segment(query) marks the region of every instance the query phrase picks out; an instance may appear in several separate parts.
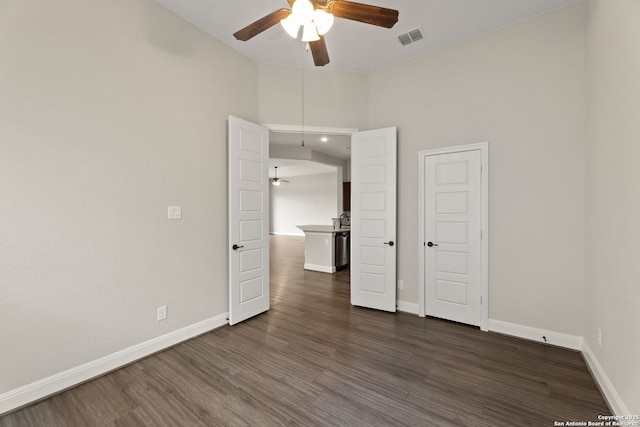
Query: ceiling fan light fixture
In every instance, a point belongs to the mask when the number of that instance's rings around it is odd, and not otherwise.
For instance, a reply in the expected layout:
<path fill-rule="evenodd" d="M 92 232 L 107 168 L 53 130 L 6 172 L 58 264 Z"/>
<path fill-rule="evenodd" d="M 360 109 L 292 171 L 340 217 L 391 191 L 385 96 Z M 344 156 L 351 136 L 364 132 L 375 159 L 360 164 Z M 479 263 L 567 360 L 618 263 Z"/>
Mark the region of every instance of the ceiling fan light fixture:
<path fill-rule="evenodd" d="M 313 18 L 314 12 L 314 8 L 312 4 L 309 0 L 296 0 L 292 8 L 292 15 L 296 16 L 298 21 L 301 25 L 305 25 L 310 22 Z"/>
<path fill-rule="evenodd" d="M 301 41 L 304 42 L 309 42 L 316 41 L 320 39 L 320 37 L 316 28 L 316 26 L 313 22 L 309 22 L 305 24 L 304 23 L 303 31 L 303 35 Z"/>
<path fill-rule="evenodd" d="M 286 18 L 280 21 L 282 26 L 289 35 L 293 38 L 297 38 L 301 24 L 296 15 L 292 13 Z"/>
<path fill-rule="evenodd" d="M 276 178 L 272 180 L 272 185 L 277 186 L 281 185 L 280 184 L 280 180 Z"/>
<path fill-rule="evenodd" d="M 323 35 L 327 33 L 331 28 L 333 24 L 334 20 L 334 16 L 321 9 L 315 9 L 313 16 L 313 21 L 316 25 L 318 34 Z"/>

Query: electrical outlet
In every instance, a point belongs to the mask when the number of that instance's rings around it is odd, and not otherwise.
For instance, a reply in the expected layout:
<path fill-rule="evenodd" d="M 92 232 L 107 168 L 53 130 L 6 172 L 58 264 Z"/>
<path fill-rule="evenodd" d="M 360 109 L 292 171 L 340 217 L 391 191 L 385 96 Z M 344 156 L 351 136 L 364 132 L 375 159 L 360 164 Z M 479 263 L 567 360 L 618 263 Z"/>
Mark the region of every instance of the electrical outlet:
<path fill-rule="evenodd" d="M 397 286 L 399 290 L 404 289 L 404 281 L 402 280 L 398 280 Z"/>
<path fill-rule="evenodd" d="M 167 316 L 167 306 L 161 306 L 157 308 L 157 321 L 159 321 L 166 320 Z"/>
<path fill-rule="evenodd" d="M 600 328 L 598 326 L 597 328 L 597 342 L 598 346 L 601 346 L 602 344 L 602 333 Z"/>

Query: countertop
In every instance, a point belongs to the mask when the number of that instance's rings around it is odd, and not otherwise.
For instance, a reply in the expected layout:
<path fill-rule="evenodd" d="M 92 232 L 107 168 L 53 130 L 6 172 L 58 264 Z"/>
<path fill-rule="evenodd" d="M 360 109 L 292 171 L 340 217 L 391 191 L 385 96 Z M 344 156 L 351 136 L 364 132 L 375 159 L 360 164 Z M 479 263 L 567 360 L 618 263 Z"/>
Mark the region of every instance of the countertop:
<path fill-rule="evenodd" d="M 345 226 L 341 228 L 335 228 L 331 225 L 298 225 L 297 227 L 305 232 L 326 233 L 330 233 L 349 232 L 351 227 Z"/>

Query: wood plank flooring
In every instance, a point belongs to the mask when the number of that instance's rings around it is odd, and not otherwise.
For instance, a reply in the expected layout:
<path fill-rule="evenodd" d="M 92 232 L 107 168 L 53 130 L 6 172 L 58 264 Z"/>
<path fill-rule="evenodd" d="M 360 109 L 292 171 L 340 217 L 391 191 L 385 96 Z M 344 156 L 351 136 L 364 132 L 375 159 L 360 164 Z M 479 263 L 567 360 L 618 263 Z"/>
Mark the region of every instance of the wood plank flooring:
<path fill-rule="evenodd" d="M 555 421 L 596 421 L 598 415 L 610 413 L 583 360 L 581 353 L 508 337 L 449 322 L 400 313 L 393 314 L 353 307 L 349 304 L 349 270 L 333 274 L 303 271 L 304 238 L 271 236 L 271 311 L 232 327 L 224 327 L 147 358 L 102 377 L 0 418 L 0 426 L 279 426 L 553 426 Z"/>

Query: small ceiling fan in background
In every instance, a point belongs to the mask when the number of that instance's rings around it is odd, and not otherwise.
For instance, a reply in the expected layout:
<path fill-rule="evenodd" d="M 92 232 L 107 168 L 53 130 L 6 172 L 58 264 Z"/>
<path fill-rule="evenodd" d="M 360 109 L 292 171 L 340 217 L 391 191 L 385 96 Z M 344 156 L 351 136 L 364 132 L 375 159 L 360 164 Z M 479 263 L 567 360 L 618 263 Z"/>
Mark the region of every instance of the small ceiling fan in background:
<path fill-rule="evenodd" d="M 272 180 L 272 185 L 277 186 L 278 186 L 282 183 L 289 183 L 289 181 L 280 179 L 277 175 L 277 171 L 278 167 L 276 165 L 275 167 L 275 176 Z"/>
<path fill-rule="evenodd" d="M 398 20 L 399 13 L 397 10 L 342 0 L 287 0 L 292 9 L 283 8 L 273 12 L 234 33 L 235 38 L 242 41 L 246 41 L 268 29 L 280 22 L 291 37 L 297 38 L 302 26 L 303 32 L 301 40 L 309 43 L 313 58 L 316 66 L 324 66 L 330 62 L 324 36 L 331 27 L 334 17 L 342 18 L 391 29 Z"/>

